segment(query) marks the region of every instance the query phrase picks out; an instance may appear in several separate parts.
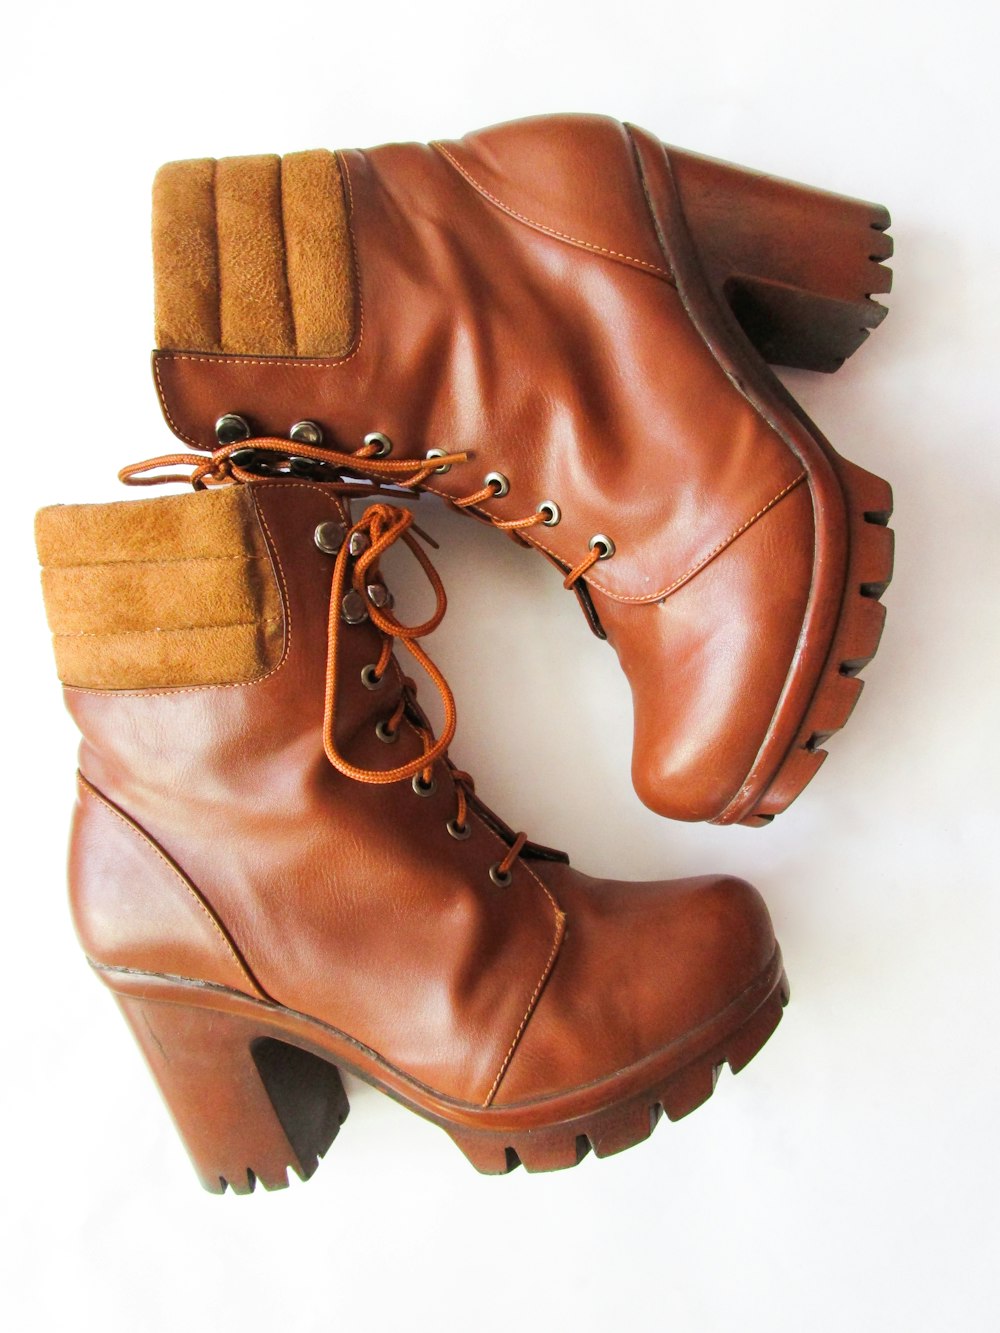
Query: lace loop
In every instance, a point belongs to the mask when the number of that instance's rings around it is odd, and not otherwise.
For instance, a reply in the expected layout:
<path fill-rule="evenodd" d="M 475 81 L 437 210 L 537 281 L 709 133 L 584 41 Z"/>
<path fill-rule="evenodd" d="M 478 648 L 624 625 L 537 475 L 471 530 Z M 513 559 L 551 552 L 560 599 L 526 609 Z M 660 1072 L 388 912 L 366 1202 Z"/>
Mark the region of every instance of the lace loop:
<path fill-rule="evenodd" d="M 564 578 L 563 585 L 565 589 L 572 589 L 578 580 L 584 576 L 602 557 L 601 550 L 595 547 L 588 552 L 587 556 L 578 563 Z"/>
<path fill-rule="evenodd" d="M 468 452 L 440 453 L 421 459 L 393 459 L 380 452 L 379 439 L 373 436 L 353 453 L 272 436 L 240 440 L 217 448 L 206 458 L 181 453 L 164 455 L 122 468 L 118 475 L 123 484 L 135 486 L 189 482 L 197 490 L 235 482 L 262 482 L 284 478 L 289 474 L 273 470 L 262 474 L 235 460 L 237 455 L 274 454 L 279 464 L 312 463 L 341 472 L 354 473 L 371 481 L 375 494 L 385 482 L 406 489 L 419 489 L 433 474 L 470 460 Z M 496 528 L 515 534 L 550 521 L 550 512 L 542 505 L 532 513 L 517 519 L 488 518 Z M 460 510 L 476 508 L 506 493 L 492 477 L 476 491 L 448 502 Z M 605 554 L 593 549 L 565 575 L 563 587 L 570 590 Z M 160 474 L 158 468 L 187 467 L 188 472 Z M 436 545 L 424 533 L 419 534 L 432 545 Z M 355 487 L 344 487 L 359 494 Z"/>
<path fill-rule="evenodd" d="M 238 454 L 271 454 L 286 463 L 293 458 L 327 466 L 338 471 L 356 471 L 377 481 L 393 482 L 404 488 L 419 487 L 438 467 L 467 461 L 467 453 L 446 454 L 432 460 L 394 459 L 378 455 L 376 442 L 363 445 L 355 452 L 346 452 L 277 437 L 259 437 L 222 446 L 214 450 L 207 458 L 189 454 L 168 454 L 126 466 L 117 475 L 125 485 L 151 485 L 172 482 L 189 482 L 197 490 L 231 482 L 260 482 L 275 478 L 249 470 L 233 459 Z M 158 468 L 188 466 L 190 472 L 148 476 Z"/>
<path fill-rule="evenodd" d="M 454 737 L 457 718 L 454 698 L 445 678 L 418 641 L 439 626 L 448 606 L 444 586 L 421 542 L 436 549 L 437 543 L 416 525 L 412 512 L 381 502 L 370 505 L 347 531 L 335 557 L 330 590 L 324 694 L 323 741 L 327 759 L 340 774 L 363 783 L 383 785 L 411 778 L 429 795 L 434 789 L 433 765 L 443 757 L 451 774 L 456 801 L 455 817 L 447 827 L 459 840 L 469 835 L 470 802 L 476 790 L 471 775 L 454 767 L 446 752 Z M 341 606 L 349 589 L 363 599 L 367 617 L 383 639 L 376 663 L 366 669 L 379 684 L 391 668 L 396 643 L 404 647 L 428 675 L 442 702 L 445 720 L 441 735 L 436 740 L 426 725 L 411 715 L 407 720 L 423 746 L 420 754 L 392 769 L 366 769 L 347 761 L 336 745 L 336 718 L 339 683 L 338 652 L 342 627 Z M 438 453 L 421 460 L 391 459 L 381 452 L 378 438 L 370 437 L 356 452 L 345 452 L 278 437 L 259 437 L 219 446 L 207 456 L 182 453 L 162 455 L 121 468 L 119 481 L 134 487 L 187 482 L 196 490 L 243 483 L 266 484 L 309 473 L 309 464 L 334 471 L 328 483 L 340 494 L 375 495 L 386 482 L 407 489 L 420 487 L 432 474 L 468 460 L 468 453 Z M 412 552 L 436 596 L 434 612 L 418 625 L 405 625 L 394 613 L 391 598 L 378 605 L 369 590 L 380 586 L 378 561 L 399 540 Z M 400 694 L 391 716 L 380 724 L 382 738 L 394 741 L 416 695 L 414 680 L 402 675 Z M 509 884 L 513 866 L 528 840 L 524 832 L 516 834 L 504 857 L 489 869 L 491 880 L 503 886 Z M 507 492 L 493 479 L 472 495 L 451 501 L 458 508 L 473 507 Z M 491 520 L 499 528 L 516 532 L 547 520 L 543 508 L 520 520 Z M 601 555 L 594 551 L 566 579 L 569 588 Z M 356 473 L 371 484 L 369 490 L 341 480 L 339 473 Z M 183 472 L 162 472 L 164 468 L 185 468 Z M 366 539 L 359 551 L 358 535 Z M 260 458 L 273 455 L 274 464 Z"/>
<path fill-rule="evenodd" d="M 331 585 L 324 706 L 324 750 L 331 765 L 347 777 L 366 783 L 387 784 L 419 775 L 429 784 L 433 763 L 445 753 L 453 738 L 457 719 L 453 695 L 442 674 L 417 641 L 439 625 L 447 607 L 446 595 L 438 573 L 410 530 L 419 533 L 410 511 L 379 502 L 368 507 L 360 519 L 348 530 L 347 539 L 336 556 Z M 445 715 L 444 728 L 436 741 L 423 726 L 415 727 L 424 747 L 422 753 L 392 769 L 367 769 L 351 763 L 339 751 L 334 737 L 338 688 L 338 650 L 341 628 L 340 604 L 348 586 L 366 598 L 366 607 L 370 621 L 384 638 L 374 673 L 381 677 L 389 668 L 396 641 L 422 666 L 441 697 Z M 424 622 L 413 626 L 404 625 L 388 606 L 377 607 L 366 594 L 370 573 L 377 570 L 379 558 L 398 541 L 402 541 L 414 555 L 431 584 L 436 600 L 435 610 Z M 412 682 L 404 681 L 404 692 L 387 729 L 394 733 L 402 721 L 406 702 L 406 689 Z M 357 557 L 350 556 L 351 536 L 361 533 L 369 539 L 369 546 Z"/>

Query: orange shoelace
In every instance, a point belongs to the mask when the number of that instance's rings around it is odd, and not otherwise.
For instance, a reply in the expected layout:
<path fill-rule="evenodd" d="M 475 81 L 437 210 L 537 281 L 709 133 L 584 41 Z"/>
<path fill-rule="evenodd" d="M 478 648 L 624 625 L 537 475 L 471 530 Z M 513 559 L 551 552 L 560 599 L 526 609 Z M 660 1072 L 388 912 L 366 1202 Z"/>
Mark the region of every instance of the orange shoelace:
<path fill-rule="evenodd" d="M 325 753 L 331 765 L 346 777 L 369 784 L 388 784 L 411 778 L 431 788 L 433 764 L 443 758 L 453 779 L 457 814 L 447 827 L 456 839 L 468 836 L 469 799 L 475 794 L 472 776 L 456 768 L 446 754 L 455 732 L 457 716 L 453 694 L 443 675 L 418 641 L 439 626 L 447 610 L 447 598 L 440 576 L 417 538 L 435 547 L 436 543 L 415 524 L 412 512 L 379 501 L 367 507 L 360 519 L 348 528 L 335 559 L 330 592 L 325 679 L 323 736 Z M 391 769 L 366 769 L 353 764 L 340 753 L 336 743 L 336 714 L 340 685 L 338 664 L 343 600 L 349 588 L 363 599 L 367 617 L 383 639 L 378 659 L 370 669 L 373 689 L 386 676 L 398 642 L 421 665 L 439 694 L 445 714 L 443 733 L 435 740 L 415 702 L 416 684 L 404 675 L 399 698 L 391 717 L 380 725 L 384 739 L 393 741 L 405 718 L 421 740 L 422 753 Z M 376 474 L 374 481 L 391 480 L 402 486 L 416 485 L 441 464 L 441 457 L 418 462 L 399 460 L 392 462 L 376 455 L 367 447 L 351 455 L 271 437 L 224 446 L 200 461 L 188 454 L 165 455 L 125 467 L 119 473 L 120 481 L 131 486 L 188 482 L 197 490 L 233 484 L 275 482 L 291 475 L 277 468 L 266 475 L 248 469 L 232 458 L 241 448 L 279 455 L 284 464 L 296 458 L 333 469 L 335 483 L 341 470 L 352 470 L 352 459 Z M 419 625 L 405 625 L 393 613 L 391 599 L 378 606 L 368 590 L 381 584 L 379 559 L 399 540 L 411 551 L 428 579 L 435 596 L 435 611 Z M 527 834 L 517 832 L 504 857 L 489 869 L 494 883 L 508 885 L 512 868 L 527 841 Z M 343 482 L 336 489 L 347 496 L 372 493 Z M 351 549 L 358 537 L 364 538 L 364 549 L 352 556 Z M 444 456 L 446 462 L 465 461 L 464 453 Z M 188 472 L 164 473 L 158 469 L 185 466 Z"/>
<path fill-rule="evenodd" d="M 275 437 L 261 437 L 220 446 L 207 457 L 200 457 L 191 453 L 163 455 L 124 467 L 118 474 L 119 480 L 128 485 L 141 486 L 187 481 L 197 490 L 234 481 L 249 482 L 262 480 L 262 473 L 243 467 L 236 457 L 239 453 L 274 454 L 281 463 L 290 465 L 288 475 L 296 475 L 295 463 L 314 464 L 339 472 L 356 472 L 380 482 L 391 482 L 403 488 L 419 487 L 439 466 L 465 462 L 468 455 L 459 453 L 423 460 L 392 460 L 379 455 L 375 443 L 367 444 L 349 453 Z M 156 470 L 168 467 L 187 467 L 188 472 L 163 474 Z"/>
<path fill-rule="evenodd" d="M 438 627 L 447 609 L 447 598 L 439 575 L 413 533 L 431 541 L 414 523 L 412 512 L 383 503 L 369 505 L 360 519 L 350 527 L 335 559 L 330 599 L 324 714 L 324 749 L 331 764 L 344 775 L 363 782 L 385 784 L 422 774 L 424 782 L 430 782 L 430 767 L 445 753 L 454 736 L 457 717 L 453 695 L 440 670 L 417 641 Z M 422 754 L 392 769 L 364 769 L 350 763 L 338 750 L 333 736 L 338 688 L 338 647 L 342 621 L 340 610 L 346 588 L 351 587 L 365 600 L 366 613 L 384 641 L 372 675 L 380 682 L 388 671 L 397 641 L 421 665 L 439 694 L 446 716 L 441 736 L 435 741 L 424 726 L 416 726 L 425 747 Z M 380 557 L 399 540 L 413 553 L 432 586 L 436 601 L 434 612 L 421 625 L 403 625 L 388 606 L 377 607 L 366 590 L 377 577 Z M 404 677 L 404 690 L 396 711 L 385 726 L 394 736 L 405 712 L 407 687 L 413 683 Z M 351 539 L 362 533 L 370 543 L 360 555 L 350 556 Z"/>
<path fill-rule="evenodd" d="M 197 490 L 237 481 L 247 482 L 278 475 L 308 475 L 309 467 L 356 474 L 372 481 L 377 491 L 382 483 L 391 483 L 403 489 L 418 489 L 433 473 L 470 460 L 467 452 L 443 453 L 426 459 L 392 460 L 380 453 L 378 444 L 370 441 L 351 453 L 271 436 L 243 440 L 216 448 L 208 457 L 198 458 L 189 453 L 164 455 L 122 468 L 118 478 L 126 485 L 144 486 L 170 482 L 189 482 Z M 447 501 L 457 509 L 476 508 L 507 493 L 507 481 L 498 474 L 490 474 L 481 488 L 468 495 Z M 513 534 L 551 521 L 552 509 L 541 506 L 534 512 L 517 520 L 489 519 L 496 528 Z M 608 551 L 594 546 L 583 559 L 566 574 L 562 585 L 570 590 Z M 255 471 L 240 461 L 240 456 L 273 455 L 277 463 L 261 473 L 262 459 L 254 458 Z M 184 473 L 160 473 L 159 468 L 187 467 Z"/>

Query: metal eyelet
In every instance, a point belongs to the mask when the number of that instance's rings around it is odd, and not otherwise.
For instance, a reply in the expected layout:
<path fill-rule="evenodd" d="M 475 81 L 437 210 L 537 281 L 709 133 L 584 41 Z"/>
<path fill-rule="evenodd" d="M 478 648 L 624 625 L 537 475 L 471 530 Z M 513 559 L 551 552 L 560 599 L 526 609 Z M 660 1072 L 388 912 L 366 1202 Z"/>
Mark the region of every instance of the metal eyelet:
<path fill-rule="evenodd" d="M 290 456 L 288 460 L 289 471 L 291 475 L 310 479 L 320 477 L 322 473 L 322 464 L 310 459 L 294 456 Z"/>
<path fill-rule="evenodd" d="M 368 618 L 368 614 L 364 598 L 353 588 L 344 597 L 342 601 L 342 617 L 347 624 L 352 625 L 360 624 Z"/>
<path fill-rule="evenodd" d="M 463 825 L 459 824 L 456 820 L 452 819 L 447 822 L 446 828 L 450 836 L 456 840 L 466 840 L 471 834 L 472 830 L 469 822 Z"/>
<path fill-rule="evenodd" d="M 374 583 L 366 586 L 367 596 L 372 605 L 379 609 L 391 610 L 394 604 L 394 600 L 391 594 L 384 584 Z"/>
<path fill-rule="evenodd" d="M 365 552 L 371 544 L 368 535 L 362 531 L 355 531 L 351 536 L 348 544 L 349 554 L 353 557 L 359 556 Z"/>
<path fill-rule="evenodd" d="M 319 446 L 323 440 L 323 431 L 317 423 L 309 420 L 303 420 L 295 423 L 290 427 L 289 434 L 290 440 L 312 446 Z"/>
<path fill-rule="evenodd" d="M 396 743 L 399 734 L 399 730 L 390 730 L 385 721 L 380 721 L 375 728 L 376 735 L 381 742 L 388 744 Z"/>
<path fill-rule="evenodd" d="M 245 418 L 238 414 L 232 413 L 227 413 L 218 418 L 214 428 L 217 441 L 221 446 L 227 446 L 250 437 L 251 433 L 250 427 Z"/>
<path fill-rule="evenodd" d="M 346 534 L 346 529 L 342 523 L 334 521 L 324 521 L 317 526 L 314 533 L 314 541 L 319 550 L 327 554 L 336 554 L 343 544 Z"/>
<path fill-rule="evenodd" d="M 362 668 L 361 673 L 361 680 L 363 685 L 368 689 L 373 691 L 379 689 L 384 683 L 385 677 L 378 675 L 375 664 L 369 664 Z"/>
<path fill-rule="evenodd" d="M 375 431 L 365 435 L 363 442 L 365 446 L 376 445 L 374 457 L 384 457 L 390 454 L 393 446 L 390 438 L 381 432 Z"/>
<path fill-rule="evenodd" d="M 492 882 L 499 887 L 504 888 L 509 887 L 513 879 L 512 871 L 500 871 L 500 861 L 489 867 L 489 875 Z"/>
<path fill-rule="evenodd" d="M 427 451 L 425 455 L 427 460 L 446 456 L 446 451 L 439 448 L 435 448 Z M 448 472 L 452 469 L 452 464 L 446 464 L 433 469 L 436 474 L 443 474 Z"/>
<path fill-rule="evenodd" d="M 421 797 L 427 798 L 433 795 L 436 790 L 436 780 L 432 778 L 429 783 L 425 783 L 420 773 L 417 773 L 412 780 L 412 787 L 415 793 Z"/>
<path fill-rule="evenodd" d="M 510 487 L 509 479 L 503 474 L 498 472 L 493 471 L 488 473 L 484 479 L 484 486 L 496 486 L 494 498 L 499 498 L 508 494 Z"/>
<path fill-rule="evenodd" d="M 248 470 L 254 466 L 258 461 L 258 452 L 251 448 L 242 448 L 234 451 L 230 456 L 230 462 L 237 467 L 243 470 Z"/>
<path fill-rule="evenodd" d="M 592 551 L 596 549 L 600 549 L 599 560 L 604 560 L 610 558 L 615 554 L 616 548 L 615 544 L 612 539 L 604 534 L 594 534 L 588 544 L 588 549 Z"/>
<path fill-rule="evenodd" d="M 536 512 L 547 515 L 542 524 L 549 527 L 557 525 L 561 519 L 561 508 L 553 501 L 547 500 L 539 504 Z"/>

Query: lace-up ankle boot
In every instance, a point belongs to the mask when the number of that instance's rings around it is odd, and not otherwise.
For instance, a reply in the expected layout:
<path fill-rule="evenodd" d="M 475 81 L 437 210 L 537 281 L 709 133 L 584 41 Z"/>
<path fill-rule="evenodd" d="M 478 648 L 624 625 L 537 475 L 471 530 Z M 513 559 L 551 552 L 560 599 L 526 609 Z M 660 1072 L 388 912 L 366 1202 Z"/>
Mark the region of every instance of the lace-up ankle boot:
<path fill-rule="evenodd" d="M 496 127 L 453 142 L 171 164 L 159 173 L 154 196 L 157 321 L 156 379 L 167 421 L 185 443 L 205 450 L 243 435 L 285 435 L 305 418 L 308 438 L 335 448 L 361 475 L 386 476 L 372 464 L 405 461 L 395 480 L 430 491 L 537 549 L 558 567 L 595 630 L 613 645 L 632 688 L 635 719 L 633 781 L 652 809 L 679 819 L 762 824 L 787 806 L 825 759 L 824 741 L 847 720 L 862 688 L 857 674 L 877 649 L 892 558 L 890 487 L 840 456 L 782 387 L 767 363 L 832 371 L 886 312 L 870 295 L 889 289 L 887 212 L 881 207 L 799 186 L 670 148 L 645 131 L 596 117 L 554 116 Z"/>
<path fill-rule="evenodd" d="M 590 1147 L 604 1156 L 647 1138 L 661 1110 L 676 1119 L 711 1095 L 718 1065 L 744 1066 L 776 1026 L 787 989 L 765 906 L 747 883 L 721 876 L 631 885 L 589 878 L 491 813 L 447 755 L 456 720 L 451 692 L 421 644 L 444 612 L 444 592 L 407 512 L 376 501 L 355 522 L 337 482 L 275 476 L 240 482 L 237 466 L 222 457 L 212 464 L 217 485 L 162 499 L 44 509 L 36 522 L 45 597 L 65 699 L 83 737 L 71 850 L 71 903 L 81 946 L 134 1032 L 205 1187 L 215 1192 L 283 1186 L 289 1166 L 306 1178 L 331 1143 L 348 1109 L 340 1075 L 346 1069 L 443 1128 L 482 1171 L 546 1170 L 575 1164 Z M 380 572 L 380 558 L 399 541 L 420 561 L 437 596 L 437 609 L 422 625 L 403 624 Z M 394 650 L 406 648 L 440 692 L 446 723 L 436 738 Z"/>

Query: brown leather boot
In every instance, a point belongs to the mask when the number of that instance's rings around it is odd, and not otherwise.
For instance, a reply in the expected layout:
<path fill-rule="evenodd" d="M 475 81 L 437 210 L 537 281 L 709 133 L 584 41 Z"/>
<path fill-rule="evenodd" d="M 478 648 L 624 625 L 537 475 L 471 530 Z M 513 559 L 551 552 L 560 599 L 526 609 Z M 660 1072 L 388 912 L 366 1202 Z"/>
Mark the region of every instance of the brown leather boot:
<path fill-rule="evenodd" d="M 289 1164 L 305 1178 L 332 1141 L 348 1109 L 338 1071 L 345 1068 L 446 1129 L 480 1171 L 547 1170 L 617 1151 L 648 1137 L 661 1108 L 676 1119 L 710 1096 L 719 1064 L 740 1069 L 764 1043 L 780 1017 L 786 982 L 766 910 L 753 888 L 727 876 L 635 885 L 596 880 L 570 869 L 566 857 L 517 835 L 482 804 L 445 752 L 455 726 L 452 695 L 418 640 L 441 620 L 445 598 L 408 513 L 378 502 L 352 523 L 339 485 L 304 479 L 260 481 L 149 501 L 46 509 L 36 521 L 46 603 L 67 703 L 83 735 L 70 871 L 73 914 L 87 958 L 117 999 L 151 1067 L 206 1188 L 283 1186 Z M 438 595 L 437 611 L 421 626 L 398 622 L 378 567 L 382 553 L 400 539 L 416 554 Z M 441 693 L 447 723 L 436 741 L 392 650 L 397 640 L 425 667 Z"/>
<path fill-rule="evenodd" d="M 202 450 L 236 434 L 284 435 L 304 417 L 357 473 L 385 477 L 377 461 L 411 464 L 395 480 L 436 493 L 542 551 L 575 589 L 594 629 L 612 643 L 632 686 L 635 713 L 634 784 L 649 807 L 678 819 L 761 824 L 786 807 L 823 762 L 825 738 L 844 724 L 862 688 L 856 675 L 877 649 L 892 558 L 890 487 L 839 456 L 772 375 L 766 361 L 832 371 L 886 313 L 869 295 L 890 286 L 886 210 L 670 149 L 645 131 L 595 117 L 546 117 L 488 129 L 457 142 L 171 164 L 158 174 L 154 199 L 158 346 L 154 370 L 167 421 L 185 442 Z"/>

